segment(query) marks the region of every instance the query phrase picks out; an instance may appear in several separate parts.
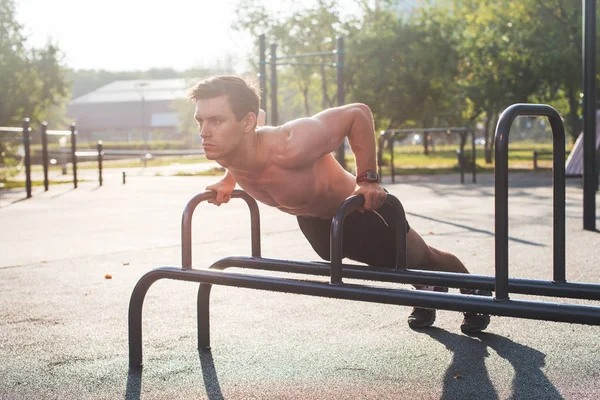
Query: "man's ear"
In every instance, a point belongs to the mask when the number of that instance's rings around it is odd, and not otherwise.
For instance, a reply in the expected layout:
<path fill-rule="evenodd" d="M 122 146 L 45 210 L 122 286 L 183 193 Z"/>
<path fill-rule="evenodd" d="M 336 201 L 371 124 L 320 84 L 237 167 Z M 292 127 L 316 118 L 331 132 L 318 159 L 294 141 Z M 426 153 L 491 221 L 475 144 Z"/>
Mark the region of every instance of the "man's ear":
<path fill-rule="evenodd" d="M 244 123 L 244 130 L 245 132 L 249 132 L 254 129 L 256 125 L 257 117 L 255 113 L 251 112 L 250 112 L 246 115 Z"/>

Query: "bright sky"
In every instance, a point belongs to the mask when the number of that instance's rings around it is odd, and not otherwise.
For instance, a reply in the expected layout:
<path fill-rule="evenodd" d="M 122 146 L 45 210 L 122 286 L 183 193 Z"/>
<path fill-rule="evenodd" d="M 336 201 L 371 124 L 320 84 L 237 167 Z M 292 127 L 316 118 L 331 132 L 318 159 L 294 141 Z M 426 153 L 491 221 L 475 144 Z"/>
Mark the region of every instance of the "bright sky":
<path fill-rule="evenodd" d="M 18 21 L 24 25 L 32 46 L 43 46 L 50 39 L 66 53 L 66 65 L 76 69 L 93 69 L 122 70 L 145 69 L 156 67 L 172 67 L 176 69 L 214 65 L 216 59 L 223 59 L 226 54 L 240 54 L 240 65 L 244 66 L 244 57 L 252 47 L 252 39 L 232 30 L 230 25 L 235 17 L 234 11 L 238 0 L 173 0 L 163 1 L 141 0 L 15 0 Z M 273 0 L 264 0 L 267 4 Z"/>
<path fill-rule="evenodd" d="M 210 67 L 227 54 L 235 55 L 239 61 L 236 67 L 239 73 L 246 65 L 246 58 L 251 55 L 253 38 L 231 29 L 238 0 L 57 0 L 15 0 L 18 21 L 24 25 L 32 46 L 43 46 L 50 40 L 58 45 L 66 55 L 65 63 L 75 69 L 142 70 L 157 67 L 170 67 L 180 70 L 192 67 Z M 260 0 L 265 6 L 282 8 L 290 5 L 284 0 Z M 297 6 L 312 0 L 300 0 L 292 3 Z"/>

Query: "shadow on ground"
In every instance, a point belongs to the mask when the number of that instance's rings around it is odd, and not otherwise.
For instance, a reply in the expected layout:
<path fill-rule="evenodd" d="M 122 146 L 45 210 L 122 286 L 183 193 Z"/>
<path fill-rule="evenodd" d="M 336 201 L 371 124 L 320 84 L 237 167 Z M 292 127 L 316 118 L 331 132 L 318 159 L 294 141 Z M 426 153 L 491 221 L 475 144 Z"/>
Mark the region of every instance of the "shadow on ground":
<path fill-rule="evenodd" d="M 514 371 L 511 398 L 516 399 L 542 399 L 546 400 L 563 399 L 557 389 L 545 375 L 542 369 L 545 364 L 545 354 L 531 347 L 519 344 L 507 338 L 491 333 L 483 333 L 472 337 L 453 333 L 437 328 L 430 328 L 422 331 L 445 346 L 453 355 L 451 363 L 448 367 L 444 379 L 442 399 L 455 399 L 476 398 L 495 399 L 499 398 L 486 368 L 485 360 L 490 354 L 490 349 L 510 363 Z"/>

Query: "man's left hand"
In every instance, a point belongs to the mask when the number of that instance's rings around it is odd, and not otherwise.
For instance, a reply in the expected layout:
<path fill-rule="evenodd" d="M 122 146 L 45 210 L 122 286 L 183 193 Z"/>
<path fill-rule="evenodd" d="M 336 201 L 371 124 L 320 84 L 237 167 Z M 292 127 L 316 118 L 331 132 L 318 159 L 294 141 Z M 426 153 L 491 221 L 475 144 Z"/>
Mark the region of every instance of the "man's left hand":
<path fill-rule="evenodd" d="M 358 211 L 363 212 L 365 210 L 375 210 L 382 206 L 385 201 L 387 197 L 387 193 L 384 190 L 379 183 L 367 182 L 361 182 L 356 184 L 356 188 L 352 195 L 363 195 L 365 200 L 363 208 Z"/>

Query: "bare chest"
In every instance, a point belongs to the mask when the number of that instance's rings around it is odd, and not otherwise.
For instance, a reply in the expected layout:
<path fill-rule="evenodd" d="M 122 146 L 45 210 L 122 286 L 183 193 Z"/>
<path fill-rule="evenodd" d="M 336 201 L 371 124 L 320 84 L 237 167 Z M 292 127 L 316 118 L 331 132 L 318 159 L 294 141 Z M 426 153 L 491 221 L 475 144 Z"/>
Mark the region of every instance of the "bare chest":
<path fill-rule="evenodd" d="M 267 205 L 276 207 L 293 214 L 300 213 L 307 209 L 318 194 L 318 180 L 316 175 L 312 169 L 286 170 L 273 166 L 258 174 L 249 174 L 231 171 L 240 187 L 257 200 Z"/>

